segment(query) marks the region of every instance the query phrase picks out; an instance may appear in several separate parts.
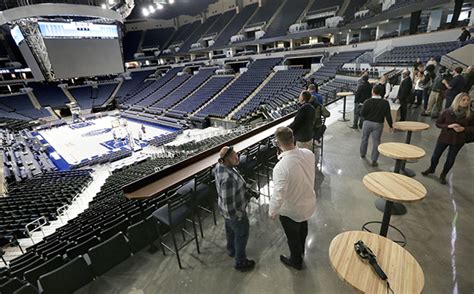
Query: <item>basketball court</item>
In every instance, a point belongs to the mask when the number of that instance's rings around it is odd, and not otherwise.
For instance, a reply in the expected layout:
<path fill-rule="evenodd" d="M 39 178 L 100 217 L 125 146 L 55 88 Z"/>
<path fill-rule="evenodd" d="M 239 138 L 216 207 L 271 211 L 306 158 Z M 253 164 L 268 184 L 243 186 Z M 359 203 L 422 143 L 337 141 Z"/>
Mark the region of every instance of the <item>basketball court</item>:
<path fill-rule="evenodd" d="M 35 134 L 40 141 L 45 141 L 51 146 L 49 156 L 60 169 L 67 169 L 68 165 L 77 164 L 83 160 L 89 159 L 125 148 L 133 150 L 137 146 L 143 147 L 147 145 L 149 140 L 175 131 L 174 129 L 158 125 L 138 121 L 134 120 L 110 116 L 106 116 L 96 119 L 62 126 L 50 129 L 41 130 Z"/>

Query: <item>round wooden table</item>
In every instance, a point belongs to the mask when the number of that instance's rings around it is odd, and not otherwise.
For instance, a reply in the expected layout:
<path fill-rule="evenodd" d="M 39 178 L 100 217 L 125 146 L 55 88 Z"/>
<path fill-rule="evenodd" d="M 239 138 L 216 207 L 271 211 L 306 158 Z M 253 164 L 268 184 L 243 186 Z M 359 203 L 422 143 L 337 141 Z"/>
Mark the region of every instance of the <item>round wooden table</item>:
<path fill-rule="evenodd" d="M 395 293 L 421 293 L 424 287 L 425 280 L 423 270 L 415 258 L 406 250 L 390 240 L 381 236 L 371 233 L 360 231 L 349 231 L 337 235 L 331 242 L 329 249 L 329 255 L 331 266 L 341 279 L 360 292 L 367 293 L 387 293 L 387 286 L 386 282 L 380 279 L 368 263 L 364 260 L 360 258 L 354 249 L 354 245 L 357 241 L 361 240 L 372 250 L 376 257 L 378 264 L 387 276 L 391 287 Z"/>
<path fill-rule="evenodd" d="M 395 122 L 393 125 L 394 129 L 405 131 L 407 131 L 406 139 L 404 143 L 409 144 L 411 143 L 412 133 L 414 132 L 418 132 L 426 130 L 430 128 L 428 124 L 420 122 L 412 121 L 403 121 L 401 122 Z M 406 163 L 406 161 L 405 160 L 402 164 L 401 168 L 401 172 L 406 175 L 412 177 L 413 177 L 417 174 L 414 171 L 405 167 Z"/>
<path fill-rule="evenodd" d="M 403 161 L 410 160 L 418 160 L 426 155 L 426 153 L 423 149 L 416 146 L 404 143 L 399 143 L 392 142 L 388 143 L 384 143 L 379 145 L 378 150 L 381 154 L 396 160 L 394 170 L 395 173 L 400 173 Z M 406 208 L 402 204 L 398 203 L 393 206 L 393 210 L 392 214 L 397 215 L 401 215 L 406 214 Z M 376 201 L 376 207 L 381 211 L 385 211 L 385 201 L 381 199 Z"/>
<path fill-rule="evenodd" d="M 349 91 L 345 92 L 340 92 L 336 93 L 336 96 L 339 97 L 343 97 L 343 111 L 342 109 L 343 118 L 338 121 L 341 121 L 345 122 L 349 121 L 349 120 L 345 118 L 346 112 L 346 102 L 347 96 L 351 96 L 355 94 L 354 93 Z"/>
<path fill-rule="evenodd" d="M 380 235 L 386 237 L 388 232 L 394 202 L 415 202 L 424 199 L 427 193 L 426 188 L 419 182 L 409 177 L 400 174 L 388 172 L 374 172 L 367 175 L 363 178 L 363 182 L 366 188 L 385 201 L 384 213 L 380 231 Z M 404 236 L 399 230 L 392 226 L 394 228 Z"/>

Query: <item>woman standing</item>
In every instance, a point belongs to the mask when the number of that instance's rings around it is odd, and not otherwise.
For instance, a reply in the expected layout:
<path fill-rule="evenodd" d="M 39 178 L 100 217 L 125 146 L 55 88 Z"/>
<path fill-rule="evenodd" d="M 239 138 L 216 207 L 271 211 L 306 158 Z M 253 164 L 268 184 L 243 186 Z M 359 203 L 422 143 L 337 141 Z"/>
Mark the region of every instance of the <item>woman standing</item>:
<path fill-rule="evenodd" d="M 413 108 L 417 108 L 418 107 L 422 104 L 423 96 L 423 87 L 422 83 L 424 79 L 424 75 L 422 71 L 419 71 L 415 77 L 414 84 L 415 85 L 414 90 L 414 95 L 416 99 L 415 104 L 413 107 Z"/>
<path fill-rule="evenodd" d="M 447 109 L 441 114 L 436 123 L 437 127 L 441 129 L 439 137 L 431 159 L 431 164 L 429 168 L 421 173 L 425 176 L 434 173 L 440 158 L 444 151 L 449 147 L 447 158 L 440 176 L 440 184 L 446 184 L 446 175 L 452 167 L 455 161 L 457 155 L 466 142 L 466 132 L 473 133 L 474 131 L 474 118 L 471 114 L 470 107 L 470 96 L 466 93 L 460 93 L 455 98 L 451 107 Z"/>

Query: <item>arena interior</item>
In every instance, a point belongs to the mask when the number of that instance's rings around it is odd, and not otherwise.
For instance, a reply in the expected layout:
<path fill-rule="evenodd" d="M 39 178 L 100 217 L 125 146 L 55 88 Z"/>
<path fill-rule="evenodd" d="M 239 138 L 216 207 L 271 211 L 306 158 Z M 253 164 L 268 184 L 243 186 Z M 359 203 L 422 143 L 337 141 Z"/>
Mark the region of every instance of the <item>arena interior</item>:
<path fill-rule="evenodd" d="M 407 70 L 414 81 L 431 65 L 436 75 L 446 81 L 445 92 L 459 67 L 472 100 L 474 52 L 474 1 L 463 0 L 125 0 L 11 1 L 0 2 L 0 173 L 0 293 L 324 293 L 474 293 L 474 183 L 474 144 L 468 144 L 468 128 L 453 167 L 445 176 L 439 174 L 446 155 L 442 157 L 436 174 L 424 176 L 440 134 L 439 122 L 445 104 L 436 113 L 427 111 L 428 95 L 420 106 L 413 100 L 406 112 L 406 123 L 400 123 L 402 81 Z M 316 210 L 309 220 L 301 271 L 280 262 L 279 255 L 288 253 L 287 239 L 279 221 L 269 218 L 269 204 L 274 193 L 273 169 L 279 160 L 274 134 L 277 128 L 291 124 L 300 109 L 299 96 L 311 84 L 316 85 L 330 116 L 322 119 L 325 131 L 319 140 L 311 140 L 314 155 Z M 238 172 L 255 194 L 246 208 L 250 225 L 246 255 L 257 263 L 249 272 L 234 270 L 234 260 L 227 255 L 224 219 L 220 214 L 214 169 L 225 145 L 239 153 Z M 385 124 L 378 163 L 360 157 L 359 148 L 364 129 L 351 129 L 360 83 L 365 75 L 372 86 L 383 82 L 396 130 L 392 131 Z M 414 94 L 429 95 L 436 80 L 428 86 L 413 85 Z M 354 242 L 361 239 L 374 253 L 354 251 Z M 384 280 L 374 268 L 376 262 L 386 275 Z"/>

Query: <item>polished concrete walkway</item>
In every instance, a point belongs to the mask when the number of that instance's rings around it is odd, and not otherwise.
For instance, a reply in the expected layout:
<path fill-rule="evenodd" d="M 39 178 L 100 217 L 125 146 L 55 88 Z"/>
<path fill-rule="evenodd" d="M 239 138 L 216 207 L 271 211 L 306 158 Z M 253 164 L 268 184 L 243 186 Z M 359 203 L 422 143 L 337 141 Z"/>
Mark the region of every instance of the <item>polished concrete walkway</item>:
<path fill-rule="evenodd" d="M 359 158 L 360 131 L 352 130 L 344 122 L 336 122 L 328 128 L 325 144 L 323 167 L 316 180 L 317 208 L 315 215 L 310 220 L 304 269 L 298 272 L 281 265 L 278 255 L 287 253 L 286 239 L 279 223 L 271 221 L 267 215 L 267 205 L 262 205 L 260 211 L 254 204 L 250 215 L 251 223 L 248 256 L 258 261 L 255 270 L 246 274 L 233 270 L 233 260 L 225 255 L 225 241 L 222 217 L 216 228 L 209 217 L 206 221 L 205 238 L 201 240 L 201 254 L 197 254 L 194 244 L 188 245 L 182 255 L 184 269 L 179 271 L 175 256 L 169 254 L 165 257 L 159 252 L 151 254 L 145 250 L 129 259 L 78 292 L 83 293 L 291 293 L 352 293 L 351 288 L 339 279 L 329 264 L 328 249 L 330 242 L 337 234 L 349 230 L 359 230 L 362 224 L 370 220 L 381 220 L 383 214 L 374 207 L 375 198 L 362 184 L 362 177 L 372 171 L 387 171 L 394 165 L 394 161 L 381 155 L 378 168 L 370 167 L 367 161 Z M 408 241 L 406 248 L 418 261 L 423 268 L 426 280 L 424 293 L 474 293 L 474 255 L 473 251 L 474 237 L 474 144 L 466 145 L 460 153 L 453 169 L 449 176 L 449 184 L 445 186 L 438 183 L 436 177 L 424 177 L 419 173 L 427 167 L 439 130 L 433 126 L 430 130 L 413 135 L 412 143 L 425 149 L 428 155 L 418 162 L 407 165 L 419 174 L 415 177 L 427 187 L 428 194 L 424 201 L 407 205 L 408 213 L 403 216 L 392 216 L 392 223 L 404 232 Z M 404 142 L 405 133 L 399 132 L 393 134 L 385 133 L 382 142 Z"/>

